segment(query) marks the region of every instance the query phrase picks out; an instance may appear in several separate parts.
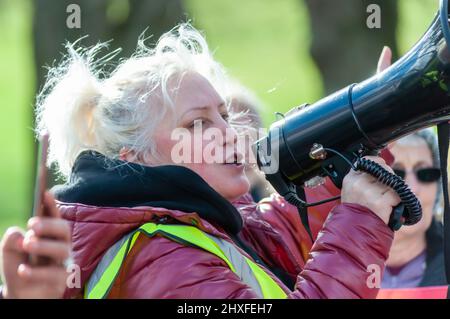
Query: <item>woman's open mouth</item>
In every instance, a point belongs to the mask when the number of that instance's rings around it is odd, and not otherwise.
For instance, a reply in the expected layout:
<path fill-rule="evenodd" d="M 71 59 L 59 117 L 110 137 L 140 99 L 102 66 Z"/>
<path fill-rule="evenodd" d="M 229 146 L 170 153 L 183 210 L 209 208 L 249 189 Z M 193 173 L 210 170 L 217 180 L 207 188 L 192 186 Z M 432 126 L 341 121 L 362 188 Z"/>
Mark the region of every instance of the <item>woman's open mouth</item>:
<path fill-rule="evenodd" d="M 244 164 L 239 162 L 236 162 L 232 163 L 225 163 L 222 165 L 231 165 L 239 167 L 243 165 Z"/>
<path fill-rule="evenodd" d="M 244 162 L 242 154 L 238 153 L 235 153 L 235 154 L 224 161 L 226 162 L 222 164 L 225 165 L 231 165 L 236 166 L 238 167 L 243 166 Z"/>

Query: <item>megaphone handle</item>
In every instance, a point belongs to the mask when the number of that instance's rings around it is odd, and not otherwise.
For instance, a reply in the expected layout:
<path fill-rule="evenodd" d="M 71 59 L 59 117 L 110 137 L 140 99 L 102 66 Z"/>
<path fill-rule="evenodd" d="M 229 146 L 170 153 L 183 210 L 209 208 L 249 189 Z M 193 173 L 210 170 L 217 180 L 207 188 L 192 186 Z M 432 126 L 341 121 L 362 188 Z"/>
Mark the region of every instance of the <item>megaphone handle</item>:
<path fill-rule="evenodd" d="M 348 166 L 355 170 L 361 170 L 375 177 L 380 182 L 392 188 L 399 196 L 401 200 L 400 204 L 394 207 L 388 224 L 392 230 L 398 230 L 403 224 L 408 225 L 412 225 L 418 222 L 422 216 L 422 210 L 420 202 L 414 194 L 400 177 L 390 172 L 374 161 L 356 155 L 356 160 L 353 165 L 349 159 L 339 152 L 330 148 L 324 148 L 324 150 L 331 152 L 339 156 L 328 159 L 322 164 L 322 168 L 331 179 L 335 185 L 341 188 L 343 176 L 345 176 L 348 170 Z M 347 168 L 343 168 L 348 164 Z"/>
<path fill-rule="evenodd" d="M 405 204 L 401 203 L 395 207 L 394 208 L 392 212 L 389 220 L 388 225 L 391 229 L 395 231 L 399 230 L 404 223 L 404 218 L 403 216 L 405 212 Z"/>
<path fill-rule="evenodd" d="M 407 214 L 406 209 L 407 209 L 403 203 L 401 203 L 394 207 L 389 220 L 388 225 L 393 231 L 397 231 L 403 226 L 405 219 L 404 215 L 405 217 Z M 376 150 L 371 151 L 368 155 L 379 156 L 380 151 Z"/>

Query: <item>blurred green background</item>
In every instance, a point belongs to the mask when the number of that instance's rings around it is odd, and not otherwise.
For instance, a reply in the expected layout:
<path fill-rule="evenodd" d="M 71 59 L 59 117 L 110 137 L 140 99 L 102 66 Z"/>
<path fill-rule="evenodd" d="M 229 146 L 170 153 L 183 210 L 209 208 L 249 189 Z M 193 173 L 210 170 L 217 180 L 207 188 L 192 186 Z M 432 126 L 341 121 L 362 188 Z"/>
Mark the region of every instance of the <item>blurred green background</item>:
<path fill-rule="evenodd" d="M 187 13 L 186 17 L 192 19 L 194 25 L 203 30 L 217 59 L 228 68 L 229 72 L 256 93 L 266 105 L 263 114 L 265 125 L 270 124 L 274 118 L 273 112 L 284 112 L 296 105 L 306 102 L 313 102 L 325 94 L 322 76 L 310 54 L 311 39 L 310 16 L 305 3 L 300 0 L 187 0 L 182 2 Z M 34 60 L 33 27 L 34 2 L 30 0 L 0 0 L 0 144 L 2 149 L 0 161 L 0 235 L 10 225 L 24 225 L 30 214 L 34 168 L 32 130 L 31 116 L 36 88 L 36 69 Z M 438 0 L 398 0 L 398 21 L 396 33 L 397 48 L 400 55 L 409 49 L 422 35 L 430 23 L 437 9 Z M 338 63 L 339 57 L 331 50 L 327 58 Z M 370 61 L 368 76 L 375 71 L 376 61 Z M 332 10 L 335 15 L 343 14 L 338 8 L 325 8 L 322 10 Z M 52 42 L 52 34 L 45 34 L 44 40 Z M 120 9 L 120 0 L 113 1 Z M 365 24 L 353 28 L 366 28 Z M 65 26 L 52 26 L 56 30 Z M 360 16 L 366 17 L 367 13 L 363 11 Z M 346 50 L 353 51 L 350 45 Z M 382 50 L 380 45 L 377 55 Z M 58 60 L 61 56 L 53 56 Z"/>

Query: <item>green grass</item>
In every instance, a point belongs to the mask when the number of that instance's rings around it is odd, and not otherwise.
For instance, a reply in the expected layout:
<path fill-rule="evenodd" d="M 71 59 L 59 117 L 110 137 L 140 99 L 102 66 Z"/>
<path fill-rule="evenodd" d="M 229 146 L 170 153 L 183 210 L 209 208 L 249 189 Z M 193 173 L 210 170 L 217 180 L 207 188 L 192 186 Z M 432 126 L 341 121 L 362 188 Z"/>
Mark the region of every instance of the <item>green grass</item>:
<path fill-rule="evenodd" d="M 306 102 L 313 102 L 322 96 L 321 77 L 309 55 L 310 32 L 307 10 L 301 0 L 186 0 L 185 4 L 195 25 L 204 31 L 217 59 L 229 69 L 230 73 L 245 85 L 254 90 L 267 106 L 263 113 L 266 126 L 273 121 L 275 111 L 284 112 L 296 105 Z M 32 44 L 32 15 L 31 0 L 0 0 L 0 144 L 2 148 L 0 163 L 0 235 L 9 226 L 15 224 L 23 226 L 29 213 L 31 204 L 31 177 L 32 171 L 30 154 L 31 142 L 30 120 L 34 88 L 34 72 Z M 400 25 L 398 31 L 398 41 L 402 54 L 411 47 L 422 35 L 430 23 L 438 5 L 438 0 L 399 0 L 400 8 Z M 330 58 L 334 58 L 331 51 Z"/>

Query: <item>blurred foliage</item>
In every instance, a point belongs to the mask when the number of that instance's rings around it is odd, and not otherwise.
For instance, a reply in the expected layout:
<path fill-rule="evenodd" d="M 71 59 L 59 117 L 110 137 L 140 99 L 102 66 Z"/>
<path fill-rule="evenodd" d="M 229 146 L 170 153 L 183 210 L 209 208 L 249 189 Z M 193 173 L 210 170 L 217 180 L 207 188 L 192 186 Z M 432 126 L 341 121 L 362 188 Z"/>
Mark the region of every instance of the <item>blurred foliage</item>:
<path fill-rule="evenodd" d="M 284 112 L 296 105 L 306 102 L 315 102 L 323 93 L 322 79 L 309 54 L 309 47 L 311 39 L 308 14 L 302 0 L 227 0 L 186 0 L 185 5 L 193 22 L 198 28 L 203 29 L 217 59 L 226 66 L 231 74 L 257 93 L 266 105 L 263 116 L 266 126 L 273 121 L 275 111 Z M 31 153 L 32 145 L 29 139 L 30 130 L 28 117 L 33 104 L 35 91 L 32 40 L 32 0 L 0 0 L 0 106 L 0 140 L 2 147 L 2 156 L 0 162 L 0 235 L 9 226 L 14 224 L 23 226 L 30 211 L 32 162 Z M 397 34 L 398 47 L 401 54 L 411 47 L 422 35 L 431 21 L 437 9 L 438 0 L 398 0 L 400 13 Z M 126 9 L 118 0 L 114 0 L 114 5 L 108 14 L 116 20 L 122 20 L 126 15 Z M 331 51 L 329 59 L 334 59 Z"/>
<path fill-rule="evenodd" d="M 0 161 L 0 235 L 7 227 L 15 224 L 23 226 L 31 208 L 30 197 L 33 185 L 30 185 L 33 160 L 31 156 L 32 143 L 29 137 L 32 130 L 28 125 L 28 117 L 33 106 L 34 82 L 34 72 L 31 27 L 32 19 L 31 1 L 17 0 L 3 0 L 1 3 L 0 16 L 0 143 L 2 147 L 2 155 Z"/>
<path fill-rule="evenodd" d="M 262 1 L 258 0 L 234 1 L 218 1 L 188 0 L 185 5 L 190 12 L 194 25 L 206 32 L 207 39 L 212 49 L 215 49 L 215 57 L 227 67 L 231 75 L 237 78 L 245 85 L 254 90 L 259 97 L 265 102 L 267 108 L 263 112 L 264 121 L 267 126 L 275 119 L 274 112 L 285 112 L 294 106 L 307 102 L 311 102 L 319 98 L 322 93 L 322 88 L 320 76 L 309 55 L 310 34 L 309 29 L 309 21 L 306 8 L 303 1 L 295 0 Z"/>
<path fill-rule="evenodd" d="M 397 31 L 397 44 L 401 55 L 408 51 L 422 36 L 430 25 L 438 10 L 439 4 L 439 0 L 398 0 L 399 10 L 399 25 Z"/>
<path fill-rule="evenodd" d="M 398 2 L 390 0 L 305 0 L 310 18 L 312 39 L 310 52 L 322 76 L 325 94 L 330 94 L 347 86 L 352 83 L 361 82 L 375 73 L 378 58 L 383 47 L 387 45 L 391 48 L 394 57 L 398 57 L 396 34 L 398 19 Z M 380 20 L 380 28 L 369 28 L 368 23 L 369 15 L 368 11 L 372 6 L 379 8 Z M 339 14 L 334 10 L 324 10 L 324 8 L 333 8 L 338 9 Z M 333 52 L 334 59 L 330 59 L 330 52 Z"/>

